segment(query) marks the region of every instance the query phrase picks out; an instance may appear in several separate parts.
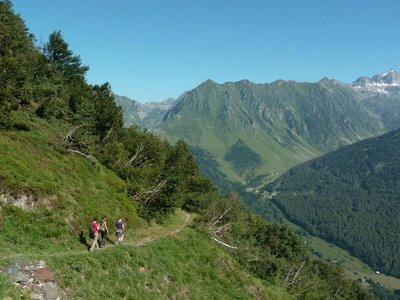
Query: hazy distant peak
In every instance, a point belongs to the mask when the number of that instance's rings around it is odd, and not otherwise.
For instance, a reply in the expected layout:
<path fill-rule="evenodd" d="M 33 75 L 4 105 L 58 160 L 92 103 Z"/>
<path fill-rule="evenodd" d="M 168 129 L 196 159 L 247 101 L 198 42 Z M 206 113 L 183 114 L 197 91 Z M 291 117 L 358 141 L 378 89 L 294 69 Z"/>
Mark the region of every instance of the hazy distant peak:
<path fill-rule="evenodd" d="M 319 83 L 335 83 L 338 82 L 333 79 L 331 79 L 327 77 L 324 77 L 317 82 Z"/>

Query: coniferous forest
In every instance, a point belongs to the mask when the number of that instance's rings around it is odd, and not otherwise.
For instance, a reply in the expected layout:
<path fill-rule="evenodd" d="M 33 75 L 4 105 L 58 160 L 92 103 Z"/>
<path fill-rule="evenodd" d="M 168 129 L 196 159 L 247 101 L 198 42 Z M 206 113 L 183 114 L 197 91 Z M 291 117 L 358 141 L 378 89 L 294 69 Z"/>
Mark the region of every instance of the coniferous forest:
<path fill-rule="evenodd" d="M 400 242 L 398 238 L 400 226 L 400 180 L 399 176 L 400 166 L 400 131 L 396 130 L 382 136 L 362 141 L 340 149 L 336 151 L 293 168 L 273 184 L 268 185 L 267 190 L 279 192 L 272 201 L 291 220 L 304 228 L 312 234 L 317 235 L 348 250 L 356 256 L 361 258 L 376 269 L 395 276 L 400 276 Z"/>

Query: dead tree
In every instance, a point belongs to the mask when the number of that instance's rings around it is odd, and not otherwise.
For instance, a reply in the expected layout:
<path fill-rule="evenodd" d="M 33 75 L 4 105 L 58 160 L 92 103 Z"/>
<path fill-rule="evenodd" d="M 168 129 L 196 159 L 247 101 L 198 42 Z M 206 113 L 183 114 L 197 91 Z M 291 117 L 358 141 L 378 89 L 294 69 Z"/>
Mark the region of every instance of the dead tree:
<path fill-rule="evenodd" d="M 289 286 L 293 285 L 296 281 L 296 277 L 297 278 L 305 263 L 305 261 L 303 261 L 298 269 L 296 271 L 296 266 L 294 265 L 290 266 L 290 267 L 286 275 L 284 282 L 285 285 Z"/>
<path fill-rule="evenodd" d="M 150 205 L 152 200 L 154 199 L 156 195 L 160 193 L 167 183 L 167 179 L 164 179 L 159 182 L 153 189 L 149 190 L 145 190 L 141 189 L 140 191 L 136 192 L 130 191 L 129 194 L 132 200 L 133 200 L 137 201 L 140 205 L 141 208 Z"/>
<path fill-rule="evenodd" d="M 79 125 L 71 129 L 68 133 L 63 139 L 64 142 L 70 142 L 72 141 L 72 137 L 75 132 L 80 128 L 86 125 L 84 124 L 80 124 L 82 125 Z"/>
<path fill-rule="evenodd" d="M 237 247 L 228 244 L 220 240 L 229 227 L 229 222 L 225 222 L 229 212 L 234 208 L 237 203 L 237 197 L 235 193 L 230 193 L 227 198 L 222 211 L 217 209 L 213 213 L 213 217 L 208 224 L 208 229 L 212 235 L 211 239 L 222 245 L 231 249 L 238 249 Z"/>
<path fill-rule="evenodd" d="M 85 154 L 77 150 L 71 149 L 66 149 L 70 152 L 81 155 L 82 156 L 83 156 L 88 159 L 94 164 L 98 163 L 97 162 L 96 158 L 90 155 Z"/>

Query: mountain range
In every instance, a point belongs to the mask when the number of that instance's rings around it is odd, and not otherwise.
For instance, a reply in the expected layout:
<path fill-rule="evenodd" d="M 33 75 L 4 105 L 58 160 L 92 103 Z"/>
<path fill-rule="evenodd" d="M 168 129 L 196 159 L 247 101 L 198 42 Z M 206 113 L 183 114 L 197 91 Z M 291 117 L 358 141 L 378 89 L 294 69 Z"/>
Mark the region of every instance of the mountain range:
<path fill-rule="evenodd" d="M 349 84 L 326 78 L 314 83 L 277 80 L 268 84 L 256 84 L 246 80 L 221 84 L 208 80 L 185 94 L 166 111 L 162 119 L 158 118 L 151 130 L 173 142 L 183 139 L 190 145 L 202 172 L 224 191 L 231 189 L 240 190 L 245 203 L 261 214 L 265 209 L 265 192 L 274 196 L 268 205 L 271 215 L 271 208 L 308 232 L 346 249 L 374 268 L 399 277 L 396 238 L 398 223 L 397 183 L 395 177 L 398 157 L 396 146 L 398 142 L 400 122 L 400 74 L 392 68 L 386 72 L 369 77 L 361 77 Z M 243 194 L 243 189 L 252 192 Z M 246 198 L 246 194 L 254 195 Z"/>
<path fill-rule="evenodd" d="M 400 74 L 391 68 L 389 71 L 372 77 L 362 77 L 349 84 L 326 78 L 314 83 L 277 80 L 268 84 L 256 84 L 246 80 L 221 84 L 208 80 L 192 90 L 184 94 L 167 108 L 163 109 L 153 104 L 154 110 L 146 111 L 140 107 L 134 112 L 138 115 L 145 115 L 138 124 L 145 125 L 151 123 L 150 129 L 173 142 L 183 138 L 191 147 L 199 147 L 215 160 L 219 168 L 230 180 L 238 182 L 248 187 L 258 187 L 275 179 L 290 167 L 346 145 L 396 129 L 400 127 Z M 121 103 L 126 114 L 126 106 Z"/>

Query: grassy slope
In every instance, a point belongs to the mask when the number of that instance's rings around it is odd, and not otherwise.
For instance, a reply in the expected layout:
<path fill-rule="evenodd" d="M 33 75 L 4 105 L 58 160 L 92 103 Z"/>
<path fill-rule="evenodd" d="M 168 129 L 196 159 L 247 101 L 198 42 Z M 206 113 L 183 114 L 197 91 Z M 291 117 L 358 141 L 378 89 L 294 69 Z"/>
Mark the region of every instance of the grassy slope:
<path fill-rule="evenodd" d="M 272 287 L 267 288 L 259 281 L 246 274 L 228 255 L 223 253 L 218 246 L 210 242 L 208 237 L 192 229 L 186 229 L 177 236 L 161 238 L 141 247 L 123 246 L 113 247 L 94 253 L 82 255 L 66 255 L 59 257 L 51 257 L 49 264 L 54 267 L 59 284 L 66 291 L 71 291 L 68 296 L 75 299 L 95 299 L 99 297 L 106 299 L 220 299 L 253 299 L 258 296 L 262 299 L 290 299 L 289 295 Z"/>
<path fill-rule="evenodd" d="M 30 131 L 0 131 L 0 194 L 33 195 L 37 201 L 34 210 L 26 210 L 0 202 L 0 265 L 6 265 L 20 255 L 35 259 L 42 259 L 55 270 L 57 283 L 68 295 L 70 299 L 94 299 L 99 297 L 112 299 L 157 299 L 161 297 L 183 299 L 189 297 L 196 299 L 213 298 L 217 299 L 232 298 L 250 299 L 256 297 L 274 299 L 288 299 L 288 294 L 274 287 L 266 287 L 258 280 L 247 275 L 244 270 L 206 236 L 190 228 L 173 237 L 167 235 L 175 228 L 181 228 L 185 222 L 183 213 L 178 214 L 162 225 L 148 224 L 137 217 L 135 204 L 125 195 L 123 182 L 114 174 L 99 164 L 94 165 L 87 159 L 79 155 L 58 152 L 53 148 L 69 130 L 48 124 L 28 115 L 21 114 L 19 119 L 29 126 Z M 88 253 L 86 249 L 90 241 L 87 236 L 87 228 L 93 216 L 108 215 L 110 221 L 121 215 L 127 220 L 126 245 L 117 247 L 109 242 L 107 248 L 95 253 Z M 20 299 L 20 294 L 8 278 L 0 275 L 0 298 Z M 134 246 L 145 243 L 141 248 Z"/>
<path fill-rule="evenodd" d="M 35 211 L 25 211 L 19 208 L 2 204 L 2 208 L 0 212 L 1 227 L 0 236 L 0 254 L 10 253 L 29 246 L 37 251 L 46 250 L 50 248 L 54 250 L 79 248 L 81 245 L 79 235 L 82 231 L 86 235 L 88 225 L 93 217 L 105 214 L 112 220 L 117 219 L 119 215 L 123 215 L 131 225 L 138 224 L 139 220 L 136 216 L 136 208 L 124 191 L 125 186 L 123 181 L 110 171 L 98 164 L 94 165 L 87 159 L 82 156 L 68 153 L 62 154 L 49 145 L 57 142 L 63 136 L 58 136 L 57 131 L 63 129 L 52 127 L 37 120 L 28 121 L 28 116 L 24 116 L 31 130 L 26 132 L 6 131 L 0 131 L 0 194 L 31 195 L 36 199 Z"/>
<path fill-rule="evenodd" d="M 185 126 L 181 126 L 179 120 L 173 120 L 162 128 L 155 132 L 166 137 L 171 143 L 176 142 L 177 138 L 184 138 L 186 142 L 193 146 L 198 146 L 209 152 L 217 161 L 220 167 L 221 171 L 227 175 L 229 179 L 246 184 L 245 175 L 241 176 L 234 170 L 231 164 L 224 159 L 225 155 L 229 148 L 240 139 L 246 141 L 246 144 L 262 156 L 264 163 L 254 170 L 254 176 L 261 175 L 268 175 L 269 182 L 277 178 L 276 176 L 293 166 L 320 153 L 310 147 L 305 152 L 313 154 L 306 158 L 305 157 L 297 156 L 291 151 L 285 148 L 266 133 L 261 130 L 254 129 L 250 135 L 248 130 L 240 129 L 225 135 L 216 130 L 216 127 L 206 122 L 201 122 L 194 120 L 191 122 L 185 122 Z"/>

